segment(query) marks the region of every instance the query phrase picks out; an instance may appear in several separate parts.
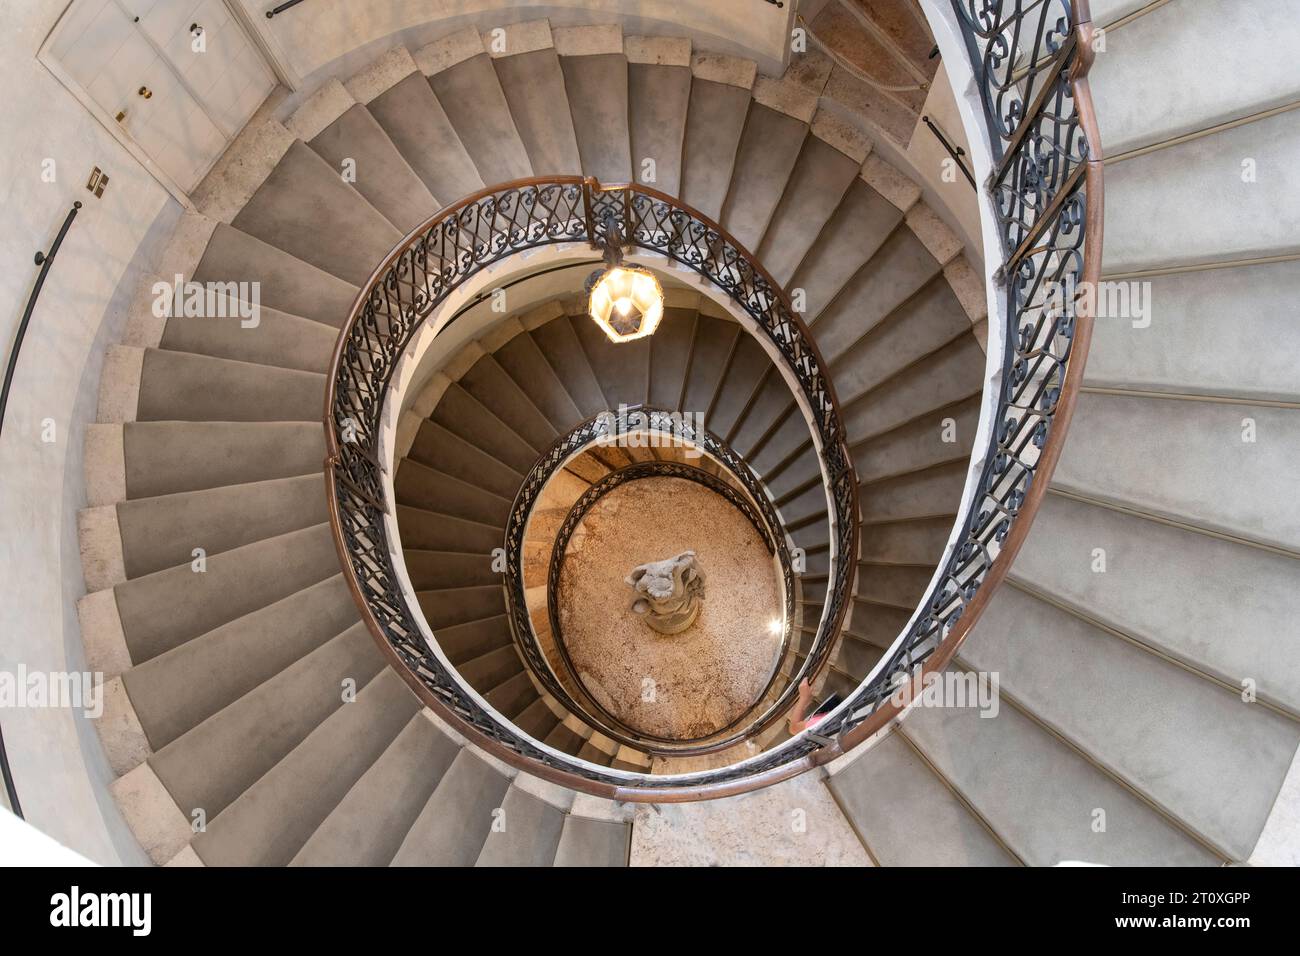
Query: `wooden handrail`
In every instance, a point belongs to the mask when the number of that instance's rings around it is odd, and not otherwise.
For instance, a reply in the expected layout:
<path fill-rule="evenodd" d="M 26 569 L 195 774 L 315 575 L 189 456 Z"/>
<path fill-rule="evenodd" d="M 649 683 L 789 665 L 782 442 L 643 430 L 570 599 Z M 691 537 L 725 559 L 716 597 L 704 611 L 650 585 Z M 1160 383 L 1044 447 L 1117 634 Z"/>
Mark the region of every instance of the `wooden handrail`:
<path fill-rule="evenodd" d="M 660 191 L 630 183 L 602 184 L 591 177 L 529 177 L 481 190 L 442 209 L 412 231 L 376 267 L 359 294 L 337 340 L 328 373 L 324 410 L 326 434 L 325 481 L 331 531 L 349 589 L 370 631 L 383 652 L 423 702 L 470 740 L 509 764 L 571 788 L 611 798 L 656 801 L 722 796 L 761 786 L 766 774 L 749 775 L 737 780 L 667 786 L 674 779 L 667 776 L 650 777 L 605 771 L 605 780 L 588 779 L 579 773 L 546 765 L 539 749 L 534 758 L 502 743 L 427 685 L 414 661 L 403 656 L 373 612 L 357 575 L 340 505 L 340 480 L 349 483 L 339 469 L 343 454 L 336 428 L 340 389 L 354 332 L 368 307 L 377 309 L 385 301 L 383 281 L 442 224 L 457 222 L 462 215 L 483 216 L 487 206 L 473 209 L 477 204 L 500 198 L 518 199 L 521 191 L 568 187 L 583 189 L 583 210 L 587 231 L 581 236 L 567 236 L 539 241 L 594 241 L 592 206 L 596 195 L 623 193 L 624 215 L 630 219 L 632 201 L 638 196 L 688 217 L 707 234 L 710 257 L 726 252 L 727 262 L 706 259 L 680 262 L 711 278 L 705 266 L 742 267 L 749 286 L 718 285 L 748 311 L 761 308 L 780 319 L 781 334 L 771 333 L 773 348 L 795 350 L 786 359 L 796 377 L 809 377 L 818 387 L 808 395 L 814 430 L 828 429 L 820 437 L 843 493 L 829 510 L 843 517 L 830 528 L 843 574 L 843 594 L 837 603 L 829 602 L 820 627 L 823 638 L 809 655 L 801 675 L 815 681 L 827 664 L 847 610 L 857 548 L 858 516 L 857 483 L 839 416 L 838 403 L 825 361 L 784 289 L 741 244 L 707 216 Z M 424 317 L 389 315 L 389 322 L 399 321 L 407 335 Z M 354 484 L 348 493 L 363 498 L 379 512 L 383 505 Z M 372 402 L 385 385 L 371 380 L 366 388 Z M 623 786 L 613 781 L 623 777 L 642 778 L 647 784 Z M 748 302 L 740 296 L 745 287 L 760 297 Z M 631 229 L 625 229 L 624 241 L 636 245 Z M 670 250 L 647 245 L 647 249 L 674 256 Z M 777 769 L 789 774 L 788 765 Z M 413 635 L 403 635 L 408 645 Z"/>
<path fill-rule="evenodd" d="M 1074 0 L 1071 33 L 1047 63 L 1058 72 L 1048 75 L 1047 87 L 1064 82 L 1075 108 L 1074 122 L 1084 138 L 1080 155 L 1060 158 L 1067 170 L 1041 211 L 1027 205 L 1024 223 L 1008 212 L 998 224 L 1004 247 L 1000 281 L 1007 284 L 1008 304 L 1003 372 L 987 455 L 975 498 L 958 521 L 966 536 L 946 559 L 943 594 L 936 588 L 921 607 L 930 615 L 900 636 L 875 674 L 813 729 L 756 758 L 670 786 L 672 779 L 626 774 L 629 783 L 611 782 L 611 774 L 591 774 L 549 765 L 542 750 L 509 747 L 425 685 L 371 615 L 353 570 L 341 523 L 335 470 L 340 454 L 332 416 L 347 336 L 368 301 L 365 294 L 356 303 L 335 349 L 328 380 L 326 481 L 332 531 L 349 587 L 380 647 L 423 701 L 486 752 L 556 784 L 618 800 L 672 802 L 719 798 L 768 786 L 835 759 L 884 730 L 905 711 L 909 703 L 881 687 L 887 675 L 927 678 L 948 665 L 1000 586 L 1028 534 L 1061 453 L 1081 385 L 1092 326 L 1093 297 L 1075 298 L 1048 328 L 1069 342 L 1059 357 L 1042 349 L 1033 368 L 1012 367 L 1013 343 L 1025 305 L 1016 298 L 1021 269 L 1038 253 L 1046 260 L 1074 256 L 1083 289 L 1093 289 L 1100 278 L 1103 204 L 1101 143 L 1087 77 L 1092 60 L 1093 29 L 1087 0 Z M 591 179 L 565 178 L 520 181 L 484 190 L 448 207 L 408 236 L 374 272 L 364 288 L 369 291 L 432 224 L 504 190 L 559 184 L 599 191 L 637 191 L 708 222 L 694 210 L 655 190 L 624 184 L 603 186 Z M 783 290 L 727 233 L 709 223 L 709 256 L 730 244 L 778 299 L 803 337 L 800 346 L 824 376 L 826 365 Z M 1005 174 L 1020 162 L 1038 162 L 1027 154 L 1031 126 L 1041 115 L 1029 111 L 1006 134 L 1016 147 L 993 157 L 994 168 Z M 1015 448 L 1001 446 L 1002 413 L 1010 411 L 1010 395 L 1021 383 L 1037 385 L 1036 408 L 1024 407 L 1017 425 L 1035 427 L 1014 431 Z M 851 492 L 852 548 L 839 557 L 852 562 L 857 556 L 857 481 Z M 1038 248 L 1039 239 L 1064 239 L 1082 227 L 1081 246 Z M 988 85 L 983 90 L 985 113 L 995 143 L 1000 143 Z M 962 23 L 974 67 L 983 80 L 972 26 Z M 824 381 L 825 401 L 839 423 L 833 381 Z M 1022 184 L 1010 195 L 1025 204 L 1040 197 Z M 1034 110 L 1044 110 L 1051 94 L 1033 89 Z M 841 603 L 829 634 L 838 635 L 846 607 Z M 594 236 L 590 201 L 583 203 L 588 236 Z M 1019 461 L 1031 439 L 1039 454 L 1031 460 Z M 1083 212 L 1064 215 L 1067 202 L 1078 205 L 1081 188 Z M 1045 266 L 1034 278 L 1035 286 L 1052 281 Z M 972 575 L 955 593 L 948 589 L 968 570 Z M 994 499 L 989 512 L 978 511 L 987 496 Z M 1002 8 L 991 7 L 995 24 Z M 1045 33 L 1032 37 L 1036 49 Z"/>
<path fill-rule="evenodd" d="M 1064 446 L 1082 382 L 1095 317 L 1090 310 L 1097 297 L 1084 298 L 1075 308 L 1075 331 L 1070 360 L 1048 438 L 1037 461 L 1034 480 L 1003 544 L 980 588 L 936 650 L 921 666 L 920 681 L 946 668 L 1001 585 L 1028 535 Z M 1083 183 L 1086 194 L 1082 280 L 1085 288 L 1094 288 L 1100 279 L 1104 216 L 1103 157 L 1100 133 L 1087 75 L 1093 60 L 1094 31 L 1088 0 L 1075 0 L 1077 19 L 1070 45 L 1078 52 L 1068 75 L 1076 113 L 1088 146 Z M 825 764 L 862 744 L 903 716 L 909 704 L 904 698 L 892 696 L 869 717 L 814 755 L 815 764 Z M 1031 117 L 1026 117 L 1020 129 L 1028 127 Z"/>

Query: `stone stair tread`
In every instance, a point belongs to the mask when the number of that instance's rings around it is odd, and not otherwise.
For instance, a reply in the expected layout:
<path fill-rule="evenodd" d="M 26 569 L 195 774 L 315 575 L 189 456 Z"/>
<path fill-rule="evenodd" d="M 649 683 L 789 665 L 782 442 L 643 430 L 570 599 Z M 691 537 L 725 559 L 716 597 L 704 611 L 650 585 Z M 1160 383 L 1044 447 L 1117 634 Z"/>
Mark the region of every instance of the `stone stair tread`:
<path fill-rule="evenodd" d="M 1082 392 L 1078 397 L 1076 416 L 1052 481 L 1056 488 L 1292 552 L 1300 552 L 1300 516 L 1294 508 L 1294 449 L 1300 446 L 1300 421 L 1291 409 L 1273 407 Z M 1244 440 L 1253 426 L 1256 440 Z"/>
<path fill-rule="evenodd" d="M 402 233 L 342 178 L 341 173 L 299 139 L 293 143 L 272 172 L 232 221 L 231 225 L 356 286 L 364 284 L 375 267 L 402 238 Z M 336 229 L 337 222 L 348 222 L 348 230 Z"/>
<path fill-rule="evenodd" d="M 197 547 L 210 556 L 327 521 L 323 476 L 311 474 L 119 502 L 116 509 L 127 578 L 133 578 L 180 565 L 190 565 Z"/>
<path fill-rule="evenodd" d="M 682 172 L 683 149 L 692 85 L 690 67 L 683 66 L 628 63 L 628 112 L 631 159 L 637 181 L 672 196 L 679 195 Z M 648 159 L 654 161 L 654 180 L 647 180 L 642 165 Z"/>
<path fill-rule="evenodd" d="M 462 749 L 441 778 L 391 861 L 392 866 L 471 866 L 477 859 L 508 789 L 510 780 L 468 749 Z"/>
<path fill-rule="evenodd" d="M 630 849 L 630 827 L 624 823 L 571 815 L 565 817 L 562 834 L 554 858 L 554 866 L 619 867 L 627 866 Z"/>
<path fill-rule="evenodd" d="M 493 64 L 515 124 L 535 175 L 574 175 L 583 170 L 563 74 L 553 47 L 494 59 Z"/>
<path fill-rule="evenodd" d="M 513 785 L 506 792 L 497 826 L 490 829 L 475 863 L 476 866 L 504 867 L 509 866 L 550 866 L 555 857 L 565 823 L 566 813 L 537 797 Z"/>
<path fill-rule="evenodd" d="M 491 60 L 486 53 L 481 53 L 433 75 L 429 82 L 442 108 L 474 164 L 483 183 L 489 186 L 531 176 L 533 171 Z M 457 196 L 445 202 L 461 198 Z"/>
<path fill-rule="evenodd" d="M 1004 845 L 1030 866 L 1049 866 L 1068 861 L 1113 865 L 1219 865 L 1219 858 L 1075 751 L 1003 700 L 996 717 L 985 718 L 973 707 L 916 708 L 901 731 L 967 802 L 977 807 Z"/>
<path fill-rule="evenodd" d="M 722 207 L 720 224 L 743 246 L 752 252 L 758 249 L 799 159 L 809 129 L 806 123 L 753 101 L 736 154 L 727 198 Z"/>
<path fill-rule="evenodd" d="M 287 866 L 360 778 L 388 748 L 420 706 L 396 673 L 385 667 L 360 687 L 354 702 L 338 707 L 289 753 L 210 823 L 206 832 L 194 837 L 193 846 L 207 865 Z M 374 650 L 373 640 L 367 632 L 364 636 Z"/>
<path fill-rule="evenodd" d="M 571 113 L 584 173 L 595 177 L 604 183 L 624 183 L 634 180 L 628 132 L 628 64 L 622 52 L 559 57 L 569 104 L 582 104 Z"/>
<path fill-rule="evenodd" d="M 1110 156 L 1200 131 L 1300 100 L 1300 67 L 1293 56 L 1260 56 L 1260 50 L 1293 50 L 1300 46 L 1300 29 L 1295 22 L 1294 7 L 1285 0 L 1257 0 L 1246 6 L 1227 0 L 1200 0 L 1194 3 L 1172 3 L 1157 8 L 1117 30 L 1108 32 L 1104 63 L 1089 76 L 1103 144 Z M 1231 23 L 1231 42 L 1224 42 L 1222 26 Z M 1102 26 L 1098 10 L 1093 11 L 1095 25 Z M 1140 97 L 1132 94 L 1137 87 L 1144 91 Z"/>
<path fill-rule="evenodd" d="M 1083 751 L 1237 861 L 1248 859 L 1300 742 L 1300 723 L 1260 706 L 1243 702 L 1239 693 L 1215 685 L 1022 591 L 1007 588 L 996 595 L 961 654 L 967 666 L 1000 673 L 1003 690 Z M 1089 692 L 1072 696 L 1060 693 L 1062 673 Z"/>
<path fill-rule="evenodd" d="M 324 457 L 324 433 L 318 421 L 292 422 L 193 422 L 155 421 L 125 423 L 123 436 L 127 499 L 147 498 L 310 474 L 319 470 Z"/>
<path fill-rule="evenodd" d="M 478 170 L 425 76 L 417 71 L 412 73 L 370 102 L 367 107 L 442 207 L 484 188 L 485 184 Z"/>
<path fill-rule="evenodd" d="M 879 866 L 1009 866 L 1017 863 L 979 820 L 909 746 L 900 734 L 892 734 L 826 781 L 838 803 Z M 908 800 L 896 800 L 898 793 L 907 793 Z"/>
<path fill-rule="evenodd" d="M 461 748 L 422 712 L 413 715 L 392 742 L 353 785 L 289 863 L 293 866 L 388 866 L 416 818 Z"/>

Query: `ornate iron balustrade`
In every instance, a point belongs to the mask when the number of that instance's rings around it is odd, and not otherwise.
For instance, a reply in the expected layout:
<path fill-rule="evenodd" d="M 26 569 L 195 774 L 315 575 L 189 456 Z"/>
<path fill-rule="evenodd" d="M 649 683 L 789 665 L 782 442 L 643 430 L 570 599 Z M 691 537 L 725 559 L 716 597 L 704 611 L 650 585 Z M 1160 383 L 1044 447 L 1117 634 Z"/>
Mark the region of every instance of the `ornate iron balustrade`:
<path fill-rule="evenodd" d="M 754 789 L 813 765 L 786 751 L 773 751 L 741 764 L 697 774 L 652 776 L 607 769 L 543 747 L 492 712 L 462 684 L 425 641 L 392 559 L 397 542 L 389 539 L 379 437 L 381 411 L 395 370 L 414 333 L 454 290 L 488 266 L 528 249 L 559 243 L 602 243 L 607 211 L 616 214 L 626 245 L 662 255 L 697 273 L 728 294 L 755 324 L 757 335 L 792 380 L 820 454 L 831 519 L 832 568 L 823 612 L 802 673 L 814 680 L 827 662 L 847 608 L 857 548 L 857 484 L 833 389 L 815 345 L 781 288 L 742 246 L 706 217 L 657 191 L 633 185 L 603 186 L 591 179 L 558 177 L 518 181 L 485 190 L 442 210 L 406 238 L 371 275 L 340 334 L 328 376 L 325 411 L 327 503 L 334 540 L 354 599 L 377 642 L 417 694 L 485 750 L 547 779 L 607 797 L 638 800 L 691 800 Z"/>
<path fill-rule="evenodd" d="M 1081 382 L 1091 329 L 1091 302 L 1078 294 L 1094 287 L 1100 275 L 1103 200 L 1100 139 L 1088 84 L 1093 32 L 1087 0 L 951 0 L 981 94 L 993 155 L 989 189 L 1002 246 L 998 279 L 1005 323 L 992 428 L 977 460 L 983 463 L 959 520 L 955 544 L 913 620 L 866 682 L 817 726 L 774 749 L 730 767 L 682 778 L 618 775 L 563 760 L 489 721 L 428 657 L 392 576 L 381 518 L 373 423 L 395 359 L 412 329 L 462 275 L 531 244 L 595 236 L 598 207 L 620 201 L 634 245 L 663 252 L 706 276 L 740 302 L 794 371 L 813 416 L 835 519 L 836 568 L 818 638 L 835 633 L 844 610 L 846 572 L 856 547 L 856 496 L 833 394 L 814 346 L 776 284 L 714 225 L 660 195 L 625 186 L 622 200 L 574 180 L 531 189 L 528 203 L 516 204 L 520 184 L 466 201 L 440 215 L 434 229 L 419 232 L 378 269 L 341 337 L 330 382 L 327 428 L 331 458 L 326 472 L 337 545 L 370 627 L 424 698 L 474 728 L 476 743 L 551 780 L 617 799 L 672 801 L 720 797 L 769 785 L 830 761 L 886 728 L 908 706 L 897 685 L 945 668 L 998 587 L 1023 543 L 1059 456 Z M 340 445 L 339 433 L 353 414 L 362 418 L 356 447 Z"/>
<path fill-rule="evenodd" d="M 1087 0 L 952 0 L 979 88 L 993 151 L 993 170 L 986 185 L 995 210 L 1002 247 L 1002 264 L 996 275 L 1005 304 L 1006 326 L 995 414 L 973 500 L 959 520 L 957 543 L 910 625 L 872 675 L 842 706 L 817 725 L 815 736 L 824 746 L 816 762 L 850 749 L 885 728 L 906 707 L 910 696 L 896 691 L 946 666 L 1001 582 L 1026 536 L 1060 453 L 1082 378 L 1092 325 L 1091 302 L 1082 292 L 1095 287 L 1100 274 L 1102 227 L 1102 173 L 1100 140 L 1087 79 L 1093 53 L 1091 16 Z"/>
<path fill-rule="evenodd" d="M 788 682 L 784 692 L 757 716 L 750 717 L 780 679 L 780 667 L 791 647 L 795 612 L 795 575 L 786 533 L 761 481 L 729 445 L 689 417 L 645 406 L 632 406 L 594 416 L 558 438 L 528 472 L 514 500 L 506 527 L 505 582 L 508 614 L 515 641 L 530 668 L 547 689 L 565 708 L 586 718 L 614 740 L 647 753 L 681 756 L 719 751 L 767 728 L 791 705 L 799 681 L 816 665 L 810 656 Z M 621 484 L 653 475 L 682 478 L 704 484 L 737 508 L 756 529 L 781 570 L 784 595 L 784 626 L 781 649 L 771 676 L 752 706 L 729 724 L 695 741 L 655 736 L 630 728 L 587 692 L 564 646 L 554 601 L 567 542 L 586 513 L 598 499 Z M 575 457 L 591 447 L 616 442 L 639 433 L 652 433 L 657 439 L 687 443 L 701 450 L 725 469 L 745 492 L 693 466 L 666 461 L 641 462 L 619 469 L 589 487 L 571 507 L 555 536 L 547 577 L 548 619 L 569 683 L 581 690 L 581 697 L 575 700 L 559 675 L 555 673 L 539 643 L 526 598 L 522 558 L 529 519 L 551 478 Z"/>

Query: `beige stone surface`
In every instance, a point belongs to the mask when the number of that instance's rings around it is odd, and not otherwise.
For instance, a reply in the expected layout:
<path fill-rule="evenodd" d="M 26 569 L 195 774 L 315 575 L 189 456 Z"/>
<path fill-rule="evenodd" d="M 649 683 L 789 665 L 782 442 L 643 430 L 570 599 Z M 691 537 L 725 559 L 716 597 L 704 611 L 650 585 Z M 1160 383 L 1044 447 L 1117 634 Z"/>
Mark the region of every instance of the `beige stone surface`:
<path fill-rule="evenodd" d="M 122 346 L 110 346 L 106 352 L 101 374 L 98 403 L 97 418 L 99 423 L 124 423 L 136 420 L 144 354 L 144 348 Z"/>
<path fill-rule="evenodd" d="M 1249 856 L 1248 863 L 1253 866 L 1278 866 L 1295 867 L 1300 866 L 1300 752 L 1293 760 L 1254 848 Z"/>
<path fill-rule="evenodd" d="M 184 275 L 188 273 L 172 273 L 168 275 L 158 274 L 147 274 L 141 277 L 128 310 L 126 323 L 122 338 L 123 345 L 139 348 L 157 348 L 161 342 L 171 308 L 171 302 L 166 302 L 166 309 L 162 315 L 155 314 L 154 308 L 158 297 L 155 284 L 162 282 L 172 285 L 177 274 Z"/>
<path fill-rule="evenodd" d="M 839 66 L 834 66 L 822 90 L 824 102 L 834 103 L 837 109 L 852 115 L 872 129 L 888 137 L 902 149 L 906 149 L 918 117 L 887 93 L 876 89 Z"/>
<path fill-rule="evenodd" d="M 468 744 L 468 740 L 463 735 L 440 716 L 435 713 L 430 708 L 426 707 L 421 710 L 421 715 L 438 729 L 442 733 L 459 746 L 464 746 Z"/>
<path fill-rule="evenodd" d="M 124 452 L 124 425 L 120 424 L 91 424 L 87 426 L 83 445 L 87 498 L 87 502 L 91 507 L 112 504 L 126 499 L 126 478 Z"/>
<path fill-rule="evenodd" d="M 431 415 L 438 402 L 451 384 L 451 379 L 442 372 L 435 372 L 419 393 L 410 406 L 410 411 L 422 419 Z"/>
<path fill-rule="evenodd" d="M 174 281 L 175 275 L 180 274 L 187 279 L 191 278 L 206 249 L 217 226 L 217 220 L 197 212 L 187 211 L 182 215 L 158 261 L 157 272 L 168 281 Z"/>
<path fill-rule="evenodd" d="M 395 460 L 400 461 L 408 454 L 423 423 L 424 418 L 408 409 L 401 414 L 398 421 L 394 438 L 394 454 Z"/>
<path fill-rule="evenodd" d="M 142 763 L 110 785 L 110 789 L 125 820 L 143 849 L 156 864 L 164 865 L 188 845 L 193 832 L 189 822 L 161 781 L 147 763 Z"/>
<path fill-rule="evenodd" d="M 636 809 L 632 833 L 631 864 L 635 866 L 870 866 L 872 862 L 821 780 L 821 774 L 813 771 L 769 788 L 727 799 L 681 804 L 639 804 Z"/>
<path fill-rule="evenodd" d="M 294 134 L 280 123 L 273 120 L 258 123 L 255 117 L 238 136 L 191 195 L 191 199 L 199 210 L 212 219 L 229 223 L 264 182 L 295 140 Z"/>
<path fill-rule="evenodd" d="M 484 29 L 481 33 L 481 42 L 491 57 L 498 58 L 523 54 L 554 47 L 554 42 L 549 22 L 545 18 Z"/>
<path fill-rule="evenodd" d="M 527 311 L 520 316 L 520 320 L 525 330 L 531 331 L 564 314 L 564 309 L 560 302 L 552 300 Z"/>
<path fill-rule="evenodd" d="M 863 165 L 860 175 L 862 179 L 898 209 L 908 211 L 919 199 L 921 191 L 919 186 L 914 183 L 901 172 L 873 152 Z"/>
<path fill-rule="evenodd" d="M 152 751 L 129 697 L 121 677 L 116 677 L 103 683 L 100 689 L 103 699 L 103 712 L 94 722 L 111 769 L 120 776 L 126 774 L 147 760 Z"/>
<path fill-rule="evenodd" d="M 484 349 L 476 340 L 467 344 L 448 360 L 442 369 L 442 373 L 453 382 L 457 381 L 467 373 L 486 353 Z"/>
<path fill-rule="evenodd" d="M 413 57 L 419 69 L 428 76 L 434 75 L 472 57 L 485 52 L 480 34 L 476 28 L 469 26 L 434 41 L 416 50 Z"/>
<path fill-rule="evenodd" d="M 802 88 L 819 95 L 824 90 L 834 66 L 833 61 L 819 50 L 813 49 L 806 52 L 794 54 L 780 79 L 784 83 Z"/>
<path fill-rule="evenodd" d="M 627 483 L 604 496 L 581 521 L 565 556 L 557 597 L 564 641 L 575 667 L 591 694 L 624 722 L 647 733 L 681 739 L 698 738 L 717 731 L 744 714 L 760 696 L 776 664 L 782 637 L 769 626 L 782 615 L 776 568 L 759 535 L 743 515 L 722 498 L 695 482 L 673 478 L 650 478 Z M 631 608 L 634 592 L 623 580 L 634 566 L 690 550 L 695 550 L 706 580 L 702 611 L 693 626 L 681 634 L 666 636 L 651 630 Z"/>
<path fill-rule="evenodd" d="M 525 773 L 520 772 L 512 782 L 513 786 L 561 810 L 568 811 L 572 805 L 575 795 L 575 791 Z"/>
<path fill-rule="evenodd" d="M 688 67 L 691 62 L 691 42 L 689 38 L 677 37 L 626 36 L 624 40 L 624 51 L 629 63 L 681 66 Z"/>
<path fill-rule="evenodd" d="M 115 506 L 110 505 L 80 510 L 77 517 L 80 551 L 84 577 L 87 590 L 92 592 L 112 587 L 126 580 L 120 529 Z"/>
<path fill-rule="evenodd" d="M 757 65 L 754 61 L 718 54 L 697 52 L 692 54 L 691 65 L 694 78 L 740 87 L 746 89 L 752 89 L 757 75 Z"/>
<path fill-rule="evenodd" d="M 907 225 L 939 263 L 947 265 L 961 250 L 962 246 L 961 241 L 956 235 L 931 208 L 923 203 L 917 203 L 907 212 L 906 219 Z"/>
<path fill-rule="evenodd" d="M 478 341 L 486 352 L 491 353 L 496 351 L 524 331 L 523 325 L 518 318 L 510 317 L 489 329 Z"/>
<path fill-rule="evenodd" d="M 983 282 L 964 255 L 958 255 L 944 267 L 945 277 L 972 323 L 977 324 L 987 317 L 987 297 Z"/>
<path fill-rule="evenodd" d="M 343 85 L 357 102 L 367 104 L 394 86 L 418 69 L 414 59 L 406 46 L 399 46 L 387 52 L 368 67 L 346 81 Z"/>
<path fill-rule="evenodd" d="M 353 96 L 338 79 L 331 78 L 318 90 L 304 101 L 283 125 L 295 136 L 304 141 L 310 141 L 329 126 L 357 102 Z"/>
<path fill-rule="evenodd" d="M 635 811 L 635 804 L 609 800 L 589 794 L 575 793 L 570 810 L 572 815 L 611 822 L 627 822 L 633 818 Z"/>
<path fill-rule="evenodd" d="M 92 672 L 103 674 L 105 678 L 117 677 L 133 665 L 126 642 L 114 591 L 110 588 L 88 594 L 79 600 L 77 606 L 78 618 L 87 660 L 87 665 Z"/>
<path fill-rule="evenodd" d="M 166 867 L 204 867 L 206 865 L 197 854 L 191 845 L 186 845 L 178 854 L 164 864 Z"/>
<path fill-rule="evenodd" d="M 698 292 L 690 289 L 679 287 L 671 286 L 664 289 L 664 295 L 665 308 L 678 308 L 696 310 L 701 309 L 701 302 L 704 297 Z"/>
<path fill-rule="evenodd" d="M 566 56 L 613 54 L 623 53 L 623 39 L 621 27 L 616 23 L 555 28 L 552 32 L 557 55 Z"/>
<path fill-rule="evenodd" d="M 793 117 L 805 123 L 810 123 L 817 109 L 818 96 L 816 92 L 796 84 L 759 75 L 752 88 L 753 100 L 761 105 Z"/>
<path fill-rule="evenodd" d="M 873 143 L 868 134 L 839 117 L 824 110 L 818 110 L 812 120 L 811 131 L 813 135 L 835 148 L 861 165 L 873 149 Z"/>

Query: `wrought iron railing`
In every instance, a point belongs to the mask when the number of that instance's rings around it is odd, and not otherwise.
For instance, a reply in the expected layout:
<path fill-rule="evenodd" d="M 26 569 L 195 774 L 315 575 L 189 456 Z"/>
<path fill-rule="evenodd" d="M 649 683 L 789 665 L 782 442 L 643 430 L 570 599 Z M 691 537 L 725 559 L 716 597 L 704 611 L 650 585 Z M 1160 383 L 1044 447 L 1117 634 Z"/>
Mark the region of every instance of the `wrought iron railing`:
<path fill-rule="evenodd" d="M 820 453 L 830 518 L 832 566 L 825 604 L 804 672 L 813 680 L 827 661 L 847 610 L 857 544 L 857 485 L 832 386 L 815 345 L 782 289 L 743 247 L 705 216 L 654 190 L 629 184 L 605 187 L 590 179 L 556 177 L 519 181 L 484 190 L 441 211 L 407 237 L 370 276 L 340 335 L 328 376 L 325 413 L 327 502 L 335 542 L 353 596 L 377 642 L 421 698 L 489 752 L 546 778 L 595 793 L 625 799 L 679 800 L 722 795 L 763 785 L 766 770 L 748 763 L 697 774 L 652 776 L 604 768 L 546 748 L 485 707 L 447 667 L 424 639 L 417 612 L 410 606 L 392 556 L 399 544 L 389 538 L 379 422 L 392 377 L 414 333 L 451 293 L 488 266 L 533 247 L 565 243 L 602 244 L 609 212 L 613 214 L 627 246 L 662 256 L 693 271 L 727 294 L 754 324 L 755 333 L 790 380 Z M 787 774 L 783 758 L 771 766 Z"/>
<path fill-rule="evenodd" d="M 547 689 L 566 709 L 582 715 L 614 740 L 647 753 L 681 756 L 719 751 L 767 729 L 791 705 L 799 680 L 823 662 L 830 648 L 824 648 L 818 660 L 806 659 L 776 698 L 758 714 L 754 713 L 781 678 L 781 664 L 790 652 L 795 621 L 796 580 L 787 536 L 762 482 L 732 448 L 689 416 L 643 406 L 633 406 L 591 417 L 557 439 L 523 479 L 506 524 L 505 582 L 508 614 L 517 647 L 530 668 Z M 782 642 L 771 675 L 751 707 L 723 726 L 698 739 L 668 738 L 630 728 L 586 690 L 565 647 L 555 602 L 566 544 L 587 511 L 601 497 L 622 484 L 650 476 L 677 477 L 702 483 L 736 507 L 754 526 L 781 570 L 784 605 Z M 645 461 L 618 470 L 592 485 L 574 503 L 554 536 L 547 572 L 548 621 L 565 674 L 555 674 L 539 642 L 528 606 L 523 561 L 529 520 L 551 479 L 572 459 L 593 446 L 620 442 L 640 433 L 652 434 L 656 441 L 689 445 L 721 466 L 738 483 L 738 488 L 697 468 L 670 461 Z M 573 686 L 580 696 L 568 692 Z"/>
<path fill-rule="evenodd" d="M 1003 323 L 998 373 L 993 378 L 987 443 L 972 458 L 979 467 L 956 526 L 955 542 L 918 612 L 867 680 L 814 728 L 749 760 L 689 777 L 627 775 L 564 758 L 492 720 L 428 653 L 393 574 L 383 520 L 376 437 L 379 408 L 395 363 L 412 332 L 451 288 L 484 266 L 533 245 L 596 238 L 605 203 L 618 204 L 633 244 L 685 263 L 725 290 L 746 310 L 798 380 L 821 451 L 834 525 L 835 564 L 818 638 L 838 632 L 856 541 L 856 492 L 832 389 L 815 347 L 778 286 L 717 226 L 661 195 L 629 187 L 608 195 L 576 180 L 513 184 L 452 206 L 402 244 L 376 272 L 340 338 L 329 383 L 327 480 L 335 538 L 355 595 L 373 632 L 425 700 L 458 720 L 485 749 L 548 779 L 617 799 L 672 801 L 720 797 L 769 785 L 829 761 L 885 729 L 908 705 L 895 688 L 946 666 L 1000 584 L 1025 538 L 1059 457 L 1082 377 L 1092 319 L 1087 292 L 1099 279 L 1102 229 L 1101 146 L 1086 76 L 1092 59 L 1092 24 L 1086 0 L 952 0 L 982 100 L 992 153 L 992 173 L 985 183 L 1002 246 L 996 279 L 1002 304 L 989 320 Z"/>
<path fill-rule="evenodd" d="M 1092 327 L 1090 290 L 1100 274 L 1102 227 L 1102 149 L 1086 75 L 1093 57 L 1091 16 L 1087 0 L 951 0 L 979 89 L 992 150 L 992 171 L 985 185 L 993 206 L 1002 247 L 996 279 L 1006 312 L 1000 369 L 990 387 L 998 389 L 988 444 L 975 452 L 983 460 L 970 504 L 959 518 L 957 542 L 910 624 L 866 682 L 840 707 L 816 726 L 817 762 L 852 748 L 885 728 L 907 706 L 911 695 L 897 692 L 947 665 L 1002 581 L 1026 536 L 1060 453 L 1081 381 Z"/>

